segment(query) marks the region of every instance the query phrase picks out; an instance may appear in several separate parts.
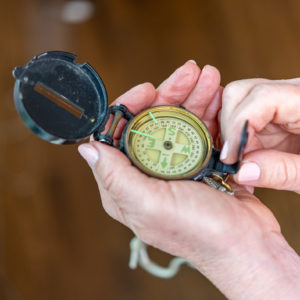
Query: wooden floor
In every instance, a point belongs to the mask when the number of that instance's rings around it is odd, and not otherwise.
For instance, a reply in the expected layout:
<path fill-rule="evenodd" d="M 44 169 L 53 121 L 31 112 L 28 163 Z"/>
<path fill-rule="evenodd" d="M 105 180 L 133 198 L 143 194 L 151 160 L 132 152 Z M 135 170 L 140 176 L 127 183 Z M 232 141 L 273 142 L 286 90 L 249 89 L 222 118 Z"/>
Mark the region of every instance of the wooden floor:
<path fill-rule="evenodd" d="M 174 279 L 167 281 L 154 278 L 140 270 L 132 271 L 128 269 L 128 242 L 132 236 L 131 232 L 108 217 L 101 207 L 97 188 L 89 168 L 79 156 L 75 146 L 55 146 L 36 138 L 19 120 L 13 104 L 13 79 L 10 73 L 15 66 L 24 64 L 34 55 L 47 50 L 63 50 L 77 53 L 82 61 L 86 60 L 94 66 L 104 79 L 111 100 L 138 83 L 149 81 L 156 85 L 176 68 L 189 59 L 195 59 L 199 65 L 211 64 L 220 68 L 223 85 L 233 80 L 251 77 L 288 78 L 300 76 L 300 3 L 296 0 L 249 0 L 245 1 L 233 0 L 187 1 L 103 0 L 94 1 L 95 12 L 91 20 L 78 24 L 69 24 L 62 21 L 61 13 L 64 2 L 57 0 L 0 0 L 1 5 L 0 18 L 0 97 L 0 300 L 41 300 L 156 299 L 190 300 L 203 299 L 224 299 L 220 292 L 199 273 L 186 268 Z M 292 193 L 258 190 L 257 194 L 275 213 L 290 244 L 300 253 L 300 197 Z M 153 256 L 164 264 L 170 258 L 154 250 Z"/>

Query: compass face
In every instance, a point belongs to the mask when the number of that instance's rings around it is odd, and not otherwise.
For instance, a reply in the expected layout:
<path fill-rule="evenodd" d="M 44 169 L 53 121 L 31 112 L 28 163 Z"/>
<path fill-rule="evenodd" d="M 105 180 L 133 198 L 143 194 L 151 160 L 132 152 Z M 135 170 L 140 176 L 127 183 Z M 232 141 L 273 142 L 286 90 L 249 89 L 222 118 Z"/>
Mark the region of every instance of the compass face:
<path fill-rule="evenodd" d="M 192 177 L 205 167 L 211 155 L 212 143 L 210 135 L 204 124 L 194 115 L 184 109 L 172 106 L 161 106 L 154 107 L 144 111 L 134 118 L 129 125 L 126 131 L 125 140 L 125 149 L 132 162 L 145 173 L 154 177 L 166 179 L 183 179 Z"/>

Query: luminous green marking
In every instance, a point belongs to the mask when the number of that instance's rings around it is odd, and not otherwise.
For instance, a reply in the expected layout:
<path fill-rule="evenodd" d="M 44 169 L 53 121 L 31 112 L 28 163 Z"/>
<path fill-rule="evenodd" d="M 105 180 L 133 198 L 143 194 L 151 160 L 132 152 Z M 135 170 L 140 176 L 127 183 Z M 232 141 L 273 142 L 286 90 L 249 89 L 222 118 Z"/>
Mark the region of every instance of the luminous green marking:
<path fill-rule="evenodd" d="M 157 140 L 150 138 L 149 137 L 150 141 L 149 139 L 149 145 L 148 143 L 147 147 L 152 148 L 155 146 L 155 141 Z"/>
<path fill-rule="evenodd" d="M 139 134 L 153 139 L 156 139 L 156 137 L 148 134 L 146 133 L 145 133 L 131 129 L 131 132 Z"/>
<path fill-rule="evenodd" d="M 156 125 L 158 122 L 154 116 L 153 116 L 152 112 L 149 112 L 149 114 L 152 118 Z"/>
<path fill-rule="evenodd" d="M 181 151 L 181 152 L 186 153 L 190 153 L 190 147 L 185 145 L 184 146 Z"/>
<path fill-rule="evenodd" d="M 175 134 L 175 128 L 170 127 L 168 128 L 169 134 L 170 136 L 174 136 Z"/>
<path fill-rule="evenodd" d="M 165 157 L 161 164 L 162 168 L 165 168 L 167 165 L 167 161 L 166 157 Z"/>

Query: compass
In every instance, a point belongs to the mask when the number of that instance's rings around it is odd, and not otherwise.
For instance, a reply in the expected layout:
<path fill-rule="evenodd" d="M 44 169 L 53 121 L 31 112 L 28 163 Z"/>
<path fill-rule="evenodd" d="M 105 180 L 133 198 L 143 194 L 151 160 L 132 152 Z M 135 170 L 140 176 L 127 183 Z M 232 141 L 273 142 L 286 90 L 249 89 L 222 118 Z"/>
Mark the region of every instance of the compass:
<path fill-rule="evenodd" d="M 208 176 L 221 181 L 229 174 L 236 173 L 240 162 L 230 165 L 226 165 L 220 161 L 220 151 L 214 147 L 211 135 L 203 122 L 195 115 L 182 107 L 170 106 L 158 106 L 147 109 L 135 116 L 122 104 L 109 107 L 106 92 L 103 82 L 95 70 L 88 63 L 78 64 L 75 55 L 65 52 L 54 51 L 41 54 L 35 57 L 23 67 L 18 67 L 14 70 L 13 74 L 16 79 L 14 94 L 16 108 L 25 124 L 37 135 L 47 141 L 57 144 L 65 144 L 77 142 L 93 134 L 94 139 L 114 147 L 114 134 L 118 124 L 123 118 L 128 121 L 123 130 L 121 139 L 118 146 L 119 150 L 125 153 L 134 165 L 147 175 L 166 180 L 181 180 L 185 179 L 200 180 Z M 239 154 L 239 160 L 248 139 L 247 124 L 245 124 L 240 143 Z M 113 119 L 107 131 L 103 133 L 112 115 Z"/>
<path fill-rule="evenodd" d="M 125 152 L 134 164 L 145 173 L 151 176 L 166 179 L 182 179 L 191 178 L 203 168 L 207 163 L 211 155 L 212 147 L 212 141 L 207 129 L 200 119 L 185 109 L 173 106 L 160 106 L 145 110 L 133 119 L 128 126 L 123 136 Z"/>

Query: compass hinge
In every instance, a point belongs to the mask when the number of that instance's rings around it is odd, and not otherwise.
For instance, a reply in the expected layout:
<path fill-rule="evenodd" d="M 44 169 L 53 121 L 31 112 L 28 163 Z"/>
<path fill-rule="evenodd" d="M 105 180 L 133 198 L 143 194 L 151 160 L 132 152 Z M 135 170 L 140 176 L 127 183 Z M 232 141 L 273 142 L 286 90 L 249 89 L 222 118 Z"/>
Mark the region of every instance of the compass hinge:
<path fill-rule="evenodd" d="M 233 164 L 224 164 L 224 163 L 220 161 L 220 150 L 214 148 L 213 151 L 212 155 L 208 168 L 214 171 L 215 172 L 223 174 L 233 174 L 237 173 L 239 166 L 239 162 L 237 162 Z"/>
<path fill-rule="evenodd" d="M 109 107 L 107 115 L 104 124 L 100 124 L 102 125 L 94 134 L 94 139 L 98 141 L 102 142 L 111 146 L 113 146 L 113 137 L 118 124 L 123 117 L 127 120 L 131 120 L 134 116 L 128 109 L 125 105 L 119 104 Z M 101 134 L 109 119 L 111 114 L 114 116 L 112 122 L 110 126 L 105 134 Z"/>

